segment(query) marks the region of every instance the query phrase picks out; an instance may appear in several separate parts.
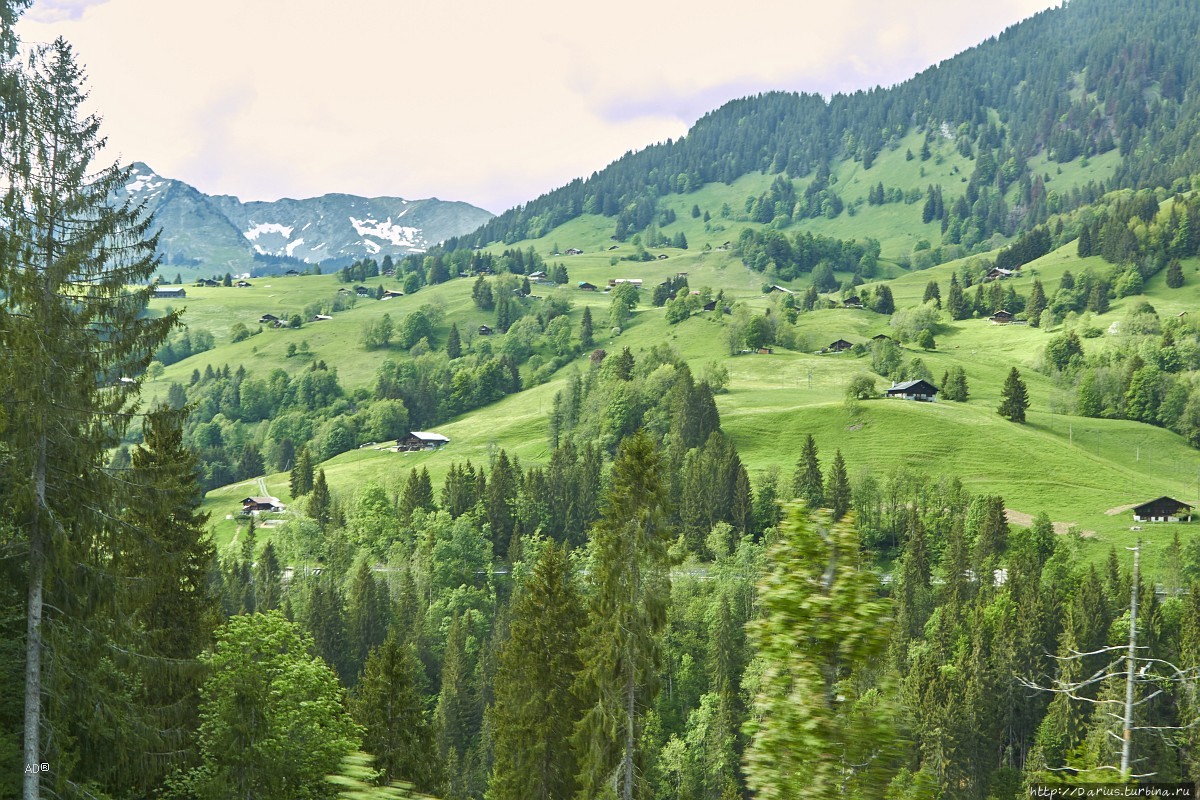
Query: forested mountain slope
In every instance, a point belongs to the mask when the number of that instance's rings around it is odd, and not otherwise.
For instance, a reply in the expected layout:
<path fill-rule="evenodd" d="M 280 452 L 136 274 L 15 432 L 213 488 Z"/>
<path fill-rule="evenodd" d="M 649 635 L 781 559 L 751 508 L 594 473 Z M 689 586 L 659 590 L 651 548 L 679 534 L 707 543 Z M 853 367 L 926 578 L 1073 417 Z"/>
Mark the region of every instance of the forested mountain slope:
<path fill-rule="evenodd" d="M 1060 163 L 1119 149 L 1121 164 L 1113 178 L 1112 187 L 1168 186 L 1200 169 L 1200 148 L 1194 142 L 1200 119 L 1200 72 L 1194 43 L 1200 30 L 1200 8 L 1183 0 L 1077 0 L 1010 27 L 1003 33 L 896 86 L 822 99 L 819 95 L 776 92 L 733 101 L 701 118 L 684 137 L 628 154 L 606 168 L 500 215 L 461 242 L 473 245 L 535 238 L 579 214 L 596 213 L 623 220 L 625 230 L 640 230 L 652 217 L 655 197 L 692 191 L 711 181 L 729 182 L 756 170 L 794 178 L 810 176 L 836 160 L 853 159 L 869 169 L 882 150 L 916 128 L 927 138 L 952 137 L 961 150 L 984 158 L 976 183 L 1000 188 L 1037 177 L 1027 173 L 1027 161 L 1041 153 Z M 1017 227 L 1043 222 L 1047 212 L 1033 195 L 1019 210 Z"/>

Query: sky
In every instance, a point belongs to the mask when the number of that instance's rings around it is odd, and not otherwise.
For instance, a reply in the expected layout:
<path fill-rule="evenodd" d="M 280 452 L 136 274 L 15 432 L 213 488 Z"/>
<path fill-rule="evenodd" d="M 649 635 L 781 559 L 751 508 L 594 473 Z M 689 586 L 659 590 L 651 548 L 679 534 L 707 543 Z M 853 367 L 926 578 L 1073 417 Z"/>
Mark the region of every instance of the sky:
<path fill-rule="evenodd" d="M 893 85 L 998 33 L 1011 24 L 1058 3 L 1045 0 L 916 0 L 742 0 L 738 2 L 629 0 L 576 4 L 552 0 L 355 0 L 339 4 L 314 0 L 36 0 L 17 27 L 26 45 L 66 38 L 87 70 L 90 110 L 102 115 L 110 160 L 145 162 L 161 175 L 186 181 L 208 194 L 231 194 L 247 200 L 311 197 L 331 192 L 465 201 L 497 213 L 606 166 L 626 152 L 682 135 L 699 117 L 734 98 L 772 90 L 833 93 Z"/>

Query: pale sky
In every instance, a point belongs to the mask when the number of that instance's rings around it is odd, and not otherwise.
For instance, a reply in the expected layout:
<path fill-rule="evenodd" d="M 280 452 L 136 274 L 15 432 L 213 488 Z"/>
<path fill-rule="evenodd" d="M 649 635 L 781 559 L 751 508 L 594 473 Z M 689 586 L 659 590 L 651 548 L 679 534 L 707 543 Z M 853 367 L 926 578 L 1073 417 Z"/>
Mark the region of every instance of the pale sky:
<path fill-rule="evenodd" d="M 991 36 L 1058 1 L 1047 0 L 835 0 L 743 0 L 739 2 L 622 0 L 577 5 L 559 0 L 348 0 L 36 0 L 17 28 L 26 44 L 66 37 L 87 69 L 93 109 L 103 115 L 108 159 L 145 162 L 162 175 L 183 180 L 210 194 L 233 194 L 246 201 L 310 196 L 333 192 L 467 201 L 497 213 L 608 165 L 627 151 L 683 135 L 700 116 L 737 97 L 769 90 L 833 93 L 892 85 Z"/>

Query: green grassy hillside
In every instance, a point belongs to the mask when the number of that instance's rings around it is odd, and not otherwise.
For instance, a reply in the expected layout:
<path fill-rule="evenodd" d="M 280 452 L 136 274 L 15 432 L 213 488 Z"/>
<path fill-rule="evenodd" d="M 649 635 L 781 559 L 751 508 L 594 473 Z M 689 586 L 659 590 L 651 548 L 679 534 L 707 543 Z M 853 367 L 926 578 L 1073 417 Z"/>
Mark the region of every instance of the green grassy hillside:
<path fill-rule="evenodd" d="M 932 352 L 903 346 L 903 361 L 921 358 L 937 381 L 951 366 L 964 368 L 971 391 L 970 402 L 929 405 L 879 400 L 863 403 L 853 419 L 843 401 L 846 382 L 871 370 L 870 357 L 816 352 L 837 338 L 865 344 L 877 333 L 893 333 L 888 317 L 865 310 L 818 310 L 799 316 L 796 351 L 778 347 L 773 355 L 730 356 L 723 332 L 729 317 L 711 311 L 670 326 L 663 309 L 649 307 L 650 288 L 683 272 L 692 287 L 723 291 L 726 304 L 744 303 L 753 314 L 779 313 L 778 298 L 761 293 L 768 276 L 748 269 L 729 247 L 744 229 L 766 227 L 743 219 L 747 199 L 766 191 L 774 177 L 757 173 L 659 200 L 659 209 L 674 209 L 676 220 L 658 229 L 667 236 L 686 235 L 689 248 L 649 248 L 654 261 L 627 261 L 636 243 L 613 241 L 613 218 L 596 215 L 579 216 L 538 239 L 486 247 L 485 253 L 528 248 L 569 270 L 570 283 L 555 291 L 571 300 L 570 324 L 576 330 L 584 307 L 592 307 L 597 347 L 639 353 L 664 342 L 675 348 L 699 376 L 714 361 L 729 369 L 731 389 L 717 398 L 723 421 L 753 476 L 774 465 L 788 478 L 805 434 L 813 433 L 825 457 L 842 448 L 851 469 L 884 472 L 902 466 L 931 473 L 959 475 L 972 491 L 1000 493 L 1021 513 L 1049 512 L 1053 519 L 1094 532 L 1095 552 L 1129 540 L 1130 516 L 1105 511 L 1165 493 L 1198 502 L 1198 455 L 1176 434 L 1138 423 L 1067 416 L 1070 392 L 1036 371 L 1046 341 L 1063 328 L 999 327 L 975 318 L 952 323 L 944 313 Z M 479 311 L 470 299 L 474 278 L 459 278 L 391 300 L 356 299 L 354 306 L 296 330 L 267 329 L 238 343 L 229 340 L 238 322 L 255 331 L 264 312 L 286 317 L 334 300 L 346 285 L 329 275 L 255 279 L 250 288 L 188 288 L 186 301 L 154 301 L 155 308 L 184 307 L 187 325 L 212 332 L 218 347 L 172 365 L 147 384 L 146 397 L 161 400 L 171 382 L 187 383 L 195 369 L 228 364 L 262 376 L 277 368 L 295 376 L 320 359 L 336 369 L 346 391 L 369 390 L 382 361 L 409 357 L 401 350 L 366 350 L 361 343 L 364 328 L 388 313 L 394 321 L 428 305 L 441 314 L 434 338 L 443 343 L 452 322 L 465 334 L 467 350 L 483 344 L 477 326 L 495 323 L 495 312 Z M 988 255 L 974 255 L 918 271 L 897 267 L 919 241 L 940 242 L 938 223 L 920 224 L 921 203 L 865 204 L 866 193 L 877 184 L 909 188 L 940 183 L 948 199 L 962 192 L 972 164 L 947 141 L 934 143 L 929 161 L 907 157 L 923 140 L 914 133 L 881 152 L 869 171 L 852 159 L 835 165 L 833 181 L 855 213 L 804 221 L 789 228 L 847 239 L 873 237 L 882 243 L 881 271 L 899 309 L 920 304 L 927 283 L 937 280 L 945 297 L 951 273 Z M 372 481 L 395 493 L 412 467 L 428 467 L 436 487 L 454 460 L 487 464 L 501 448 L 528 464 L 548 459 L 547 413 L 571 370 L 588 370 L 585 354 L 558 371 L 551 380 L 437 426 L 453 443 L 437 453 L 397 454 L 368 448 L 343 453 L 322 464 L 335 492 L 347 497 Z M 1148 299 L 1164 318 L 1200 307 L 1197 259 L 1188 259 L 1184 289 L 1167 289 L 1162 272 L 1148 280 L 1143 295 L 1113 301 L 1111 310 L 1094 323 L 1106 329 L 1134 302 Z M 1024 267 L 1010 284 L 1026 297 L 1036 277 L 1052 295 L 1065 271 L 1107 273 L 1112 267 L 1097 257 L 1080 259 L 1073 241 Z M 641 278 L 645 288 L 633 319 L 618 336 L 607 328 L 610 294 L 577 290 L 580 280 L 605 288 L 613 278 Z M 212 490 L 205 501 L 222 542 L 234 536 L 239 499 L 258 492 L 257 480 Z M 1014 364 L 1023 372 L 1032 401 L 1028 425 L 1008 424 L 995 413 L 1004 377 Z M 1057 186 L 1079 185 L 1110 176 L 1116 159 L 1104 156 L 1046 169 Z M 286 474 L 266 475 L 267 490 L 287 501 Z M 398 290 L 399 279 L 375 278 L 364 283 Z M 1083 340 L 1088 351 L 1104 347 L 1112 336 Z M 304 343 L 309 355 L 288 357 L 289 346 Z M 498 352 L 504 339 L 498 335 L 486 340 Z M 570 248 L 584 250 L 580 255 L 554 257 Z"/>

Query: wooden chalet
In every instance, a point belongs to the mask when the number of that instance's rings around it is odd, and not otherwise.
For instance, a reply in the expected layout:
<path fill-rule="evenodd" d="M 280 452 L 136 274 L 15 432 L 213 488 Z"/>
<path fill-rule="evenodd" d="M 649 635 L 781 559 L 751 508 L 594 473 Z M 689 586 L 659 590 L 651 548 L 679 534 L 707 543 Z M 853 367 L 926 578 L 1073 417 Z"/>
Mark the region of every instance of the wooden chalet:
<path fill-rule="evenodd" d="M 1134 521 L 1143 522 L 1191 522 L 1193 506 L 1167 496 L 1164 496 L 1134 507 L 1133 511 Z"/>
<path fill-rule="evenodd" d="M 235 282 L 233 286 L 240 288 L 247 288 L 253 285 L 247 280 L 242 279 Z"/>
<path fill-rule="evenodd" d="M 1003 268 L 993 268 L 988 271 L 984 278 L 984 282 L 989 282 L 995 280 L 1001 280 L 1009 278 L 1017 274 L 1015 270 L 1011 270 Z"/>
<path fill-rule="evenodd" d="M 716 311 L 716 301 L 712 300 L 702 306 L 702 311 Z"/>
<path fill-rule="evenodd" d="M 932 402 L 936 401 L 937 388 L 924 379 L 918 379 L 895 384 L 890 388 L 886 390 L 886 395 L 890 398 L 895 398 L 918 401 Z"/>
<path fill-rule="evenodd" d="M 364 286 L 355 286 L 354 289 L 355 294 L 360 297 L 367 297 L 371 295 L 371 291 L 368 287 Z"/>
<path fill-rule="evenodd" d="M 994 313 L 990 319 L 990 322 L 995 325 L 1003 325 L 1012 324 L 1014 320 L 1014 315 L 1004 310 L 999 310 Z"/>
<path fill-rule="evenodd" d="M 334 318 L 330 315 L 322 314 L 316 314 L 312 319 L 313 322 L 332 320 Z"/>
<path fill-rule="evenodd" d="M 212 279 L 201 278 L 196 281 L 196 286 L 203 287 L 217 287 L 221 285 L 220 281 Z"/>
<path fill-rule="evenodd" d="M 578 282 L 578 289 L 585 291 L 596 291 L 597 287 L 591 283 L 584 281 Z"/>
<path fill-rule="evenodd" d="M 277 498 L 269 496 L 263 496 L 259 497 L 248 497 L 242 500 L 242 514 L 247 516 L 264 512 L 272 513 L 276 513 L 284 511 L 286 507 Z"/>
<path fill-rule="evenodd" d="M 777 285 L 771 285 L 767 292 L 769 294 L 775 292 L 790 294 L 794 294 L 794 292 L 788 288 Z"/>
<path fill-rule="evenodd" d="M 404 297 L 404 291 L 394 290 L 385 290 L 382 295 L 382 299 L 388 299 L 396 297 Z"/>
<path fill-rule="evenodd" d="M 528 277 L 531 281 L 536 281 L 544 279 L 547 277 L 547 272 L 538 270 L 529 274 Z"/>
<path fill-rule="evenodd" d="M 843 306 L 846 308 L 859 309 L 863 309 L 863 303 L 860 297 L 856 296 L 847 297 L 843 302 Z"/>
<path fill-rule="evenodd" d="M 396 448 L 398 452 L 412 452 L 426 450 L 434 450 L 449 444 L 450 440 L 443 435 L 431 432 L 413 431 L 405 437 L 398 439 Z"/>
<path fill-rule="evenodd" d="M 156 287 L 153 291 L 153 298 L 186 298 L 186 290 L 181 287 L 173 286 L 171 287 Z"/>
<path fill-rule="evenodd" d="M 263 324 L 274 323 L 279 321 L 278 317 L 274 315 L 269 313 L 265 313 L 258 320 L 259 324 Z"/>
<path fill-rule="evenodd" d="M 872 341 L 888 341 L 896 343 L 896 340 L 892 337 L 886 334 L 880 334 L 876 335 L 872 337 Z"/>
<path fill-rule="evenodd" d="M 478 329 L 478 334 L 481 336 L 489 336 L 493 334 L 493 329 L 489 326 L 485 325 L 481 325 Z"/>
<path fill-rule="evenodd" d="M 826 350 L 834 352 L 843 352 L 850 349 L 855 345 L 843 339 L 840 339 L 833 342 L 826 347 Z"/>
<path fill-rule="evenodd" d="M 657 256 L 657 260 L 665 260 L 669 258 L 670 257 L 666 254 L 660 254 Z"/>
<path fill-rule="evenodd" d="M 582 249 L 574 248 L 570 248 L 564 253 L 569 256 L 574 255 L 579 255 L 583 253 Z"/>
<path fill-rule="evenodd" d="M 302 273 L 294 269 L 290 269 L 283 273 L 287 276 L 298 276 Z"/>

